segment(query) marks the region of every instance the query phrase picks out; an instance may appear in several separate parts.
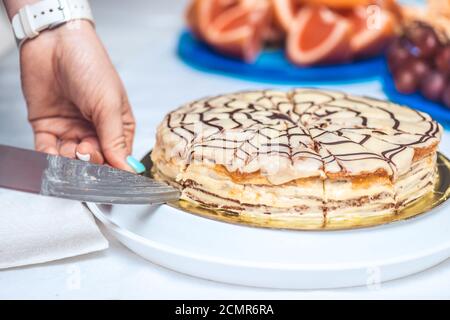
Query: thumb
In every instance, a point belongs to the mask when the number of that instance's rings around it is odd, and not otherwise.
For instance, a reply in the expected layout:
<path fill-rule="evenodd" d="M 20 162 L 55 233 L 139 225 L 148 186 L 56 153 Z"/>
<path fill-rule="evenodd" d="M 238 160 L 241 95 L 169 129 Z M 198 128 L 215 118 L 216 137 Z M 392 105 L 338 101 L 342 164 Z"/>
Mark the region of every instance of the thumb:
<path fill-rule="evenodd" d="M 107 163 L 114 167 L 132 172 L 136 172 L 127 164 L 127 158 L 129 155 L 129 148 L 127 148 L 127 141 L 124 133 L 122 116 L 121 111 L 121 106 L 120 101 L 113 104 L 105 104 L 98 107 L 92 118 L 99 140 L 102 152 Z"/>

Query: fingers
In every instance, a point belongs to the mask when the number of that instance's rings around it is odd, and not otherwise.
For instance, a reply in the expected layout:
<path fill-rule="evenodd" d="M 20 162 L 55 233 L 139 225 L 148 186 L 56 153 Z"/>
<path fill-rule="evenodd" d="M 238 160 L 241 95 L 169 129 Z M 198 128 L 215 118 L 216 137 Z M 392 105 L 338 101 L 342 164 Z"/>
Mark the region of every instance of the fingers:
<path fill-rule="evenodd" d="M 131 148 L 127 143 L 127 139 L 125 135 L 124 125 L 122 115 L 122 103 L 121 99 L 107 99 L 95 108 L 92 118 L 94 124 L 98 135 L 102 152 L 106 161 L 107 162 L 114 167 L 132 172 L 134 172 L 132 168 L 127 164 L 126 159 L 129 154 L 130 154 Z"/>
<path fill-rule="evenodd" d="M 103 156 L 101 152 L 101 148 L 98 139 L 95 137 L 87 137 L 77 146 L 76 150 L 76 154 L 78 159 L 86 161 L 90 161 L 97 164 L 103 164 L 104 160 Z"/>
<path fill-rule="evenodd" d="M 85 126 L 81 126 L 76 121 L 73 126 L 67 125 L 70 129 L 65 131 L 64 134 L 58 133 L 59 132 L 41 131 L 43 126 L 36 128 L 36 123 L 34 123 L 35 135 L 35 150 L 69 158 L 90 161 L 97 164 L 104 164 L 104 158 L 102 154 L 100 144 L 97 137 L 95 136 L 95 132 Z M 58 123 L 54 123 L 46 127 L 54 129 L 58 127 Z"/>
<path fill-rule="evenodd" d="M 58 147 L 57 149 L 58 140 L 56 136 L 50 133 L 44 132 L 36 132 L 35 135 L 35 149 L 38 151 L 55 155 L 58 155 Z"/>
<path fill-rule="evenodd" d="M 98 164 L 104 164 L 104 159 L 102 155 L 100 145 L 96 137 L 88 137 L 79 142 L 75 140 L 68 140 L 58 141 L 58 138 L 54 135 L 47 133 L 36 133 L 36 150 L 42 152 L 48 153 L 74 159 L 89 161 Z"/>
<path fill-rule="evenodd" d="M 76 149 L 78 145 L 78 141 L 72 140 L 64 140 L 66 141 L 61 141 L 59 145 L 59 155 L 69 158 L 74 159 L 76 158 Z"/>
<path fill-rule="evenodd" d="M 105 163 L 105 160 L 111 165 L 118 168 L 134 172 L 132 168 L 126 161 L 132 150 L 131 146 L 134 135 L 134 120 L 128 103 L 125 112 L 120 104 L 117 109 L 109 107 L 101 108 L 97 116 L 92 118 L 92 122 L 78 118 L 69 118 L 65 117 L 57 118 L 41 119 L 33 121 L 32 124 L 36 139 L 36 149 L 40 151 L 70 158 L 84 160 L 99 164 Z"/>

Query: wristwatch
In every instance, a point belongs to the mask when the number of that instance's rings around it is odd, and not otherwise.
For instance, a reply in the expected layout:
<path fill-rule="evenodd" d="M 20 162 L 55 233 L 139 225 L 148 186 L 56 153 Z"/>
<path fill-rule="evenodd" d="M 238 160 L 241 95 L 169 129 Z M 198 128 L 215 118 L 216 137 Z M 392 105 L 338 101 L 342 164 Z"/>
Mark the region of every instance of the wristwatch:
<path fill-rule="evenodd" d="M 94 23 L 92 13 L 89 4 L 87 0 L 43 0 L 31 5 L 27 5 L 20 9 L 18 13 L 12 18 L 12 26 L 16 40 L 19 46 L 23 44 L 27 39 L 31 39 L 39 35 L 40 32 L 47 29 L 51 29 L 73 20 L 83 19 Z"/>

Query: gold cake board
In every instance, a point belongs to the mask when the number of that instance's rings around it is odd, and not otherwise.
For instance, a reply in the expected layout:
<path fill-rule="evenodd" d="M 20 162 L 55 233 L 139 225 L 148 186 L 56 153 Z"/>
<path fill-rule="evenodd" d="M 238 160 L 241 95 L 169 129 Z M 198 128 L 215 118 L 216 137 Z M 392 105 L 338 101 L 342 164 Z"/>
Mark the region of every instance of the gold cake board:
<path fill-rule="evenodd" d="M 203 207 L 184 200 L 175 201 L 167 204 L 180 210 L 207 218 L 229 223 L 256 227 L 280 229 L 305 230 L 342 230 L 376 226 L 400 221 L 404 221 L 427 213 L 445 202 L 450 196 L 450 160 L 442 154 L 438 152 L 437 159 L 437 180 L 433 191 L 415 201 L 410 204 L 397 214 L 391 214 L 383 216 L 365 217 L 363 213 L 359 218 L 352 216 L 347 219 L 336 219 L 329 221 L 323 225 L 318 225 L 316 220 L 311 220 L 301 216 L 293 216 L 291 220 L 287 221 L 285 217 L 279 218 L 268 215 L 241 215 L 223 210 L 215 210 Z M 152 162 L 150 157 L 151 151 L 141 160 L 147 169 L 145 174 L 151 177 Z"/>

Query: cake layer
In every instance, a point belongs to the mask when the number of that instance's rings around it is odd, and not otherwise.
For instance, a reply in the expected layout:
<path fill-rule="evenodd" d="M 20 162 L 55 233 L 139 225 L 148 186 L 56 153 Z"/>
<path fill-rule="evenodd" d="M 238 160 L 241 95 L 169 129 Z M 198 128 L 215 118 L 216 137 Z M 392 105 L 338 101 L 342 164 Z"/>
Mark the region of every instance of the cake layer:
<path fill-rule="evenodd" d="M 395 189 L 397 206 L 400 208 L 404 207 L 413 201 L 421 197 L 432 190 L 434 186 L 436 177 L 436 155 L 433 154 L 414 163 L 408 172 L 399 177 L 395 184 Z"/>
<path fill-rule="evenodd" d="M 420 175 L 432 161 L 431 157 L 420 161 L 406 174 L 398 180 L 402 184 L 395 184 L 386 176 L 355 177 L 346 179 L 304 179 L 282 185 L 269 185 L 264 177 L 252 178 L 254 182 L 258 181 L 264 184 L 250 184 L 241 180 L 235 181 L 220 170 L 209 167 L 191 165 L 178 176 L 178 185 L 183 190 L 181 198 L 198 204 L 206 208 L 217 209 L 263 218 L 269 214 L 273 217 L 295 219 L 307 219 L 308 224 L 324 225 L 331 223 L 335 224 L 345 221 L 387 217 L 396 214 L 399 209 L 432 189 L 434 183 L 429 183 L 432 176 L 425 179 Z M 170 180 L 162 171 L 154 171 L 155 176 L 161 180 Z M 403 184 L 406 180 L 408 185 L 415 184 L 414 188 L 404 189 Z"/>
<path fill-rule="evenodd" d="M 196 189 L 206 191 L 224 199 L 228 199 L 237 203 L 246 204 L 257 204 L 270 207 L 284 209 L 288 209 L 292 207 L 302 207 L 308 210 L 313 211 L 322 212 L 323 192 L 323 182 L 320 178 L 308 179 L 282 185 L 276 185 L 254 184 L 234 181 L 219 171 L 212 168 L 197 165 L 193 165 L 188 167 L 186 171 L 181 174 L 181 184 L 186 188 Z"/>
<path fill-rule="evenodd" d="M 184 188 L 181 199 L 189 201 L 206 208 L 223 210 L 229 212 L 235 213 L 246 218 L 248 220 L 255 219 L 260 221 L 273 219 L 289 221 L 295 221 L 295 223 L 304 223 L 311 226 L 315 226 L 320 227 L 325 225 L 325 219 L 322 210 L 317 211 L 311 210 L 307 205 L 294 206 L 287 208 L 273 207 L 265 205 L 242 203 L 238 201 L 219 197 L 210 192 L 188 186 Z"/>

